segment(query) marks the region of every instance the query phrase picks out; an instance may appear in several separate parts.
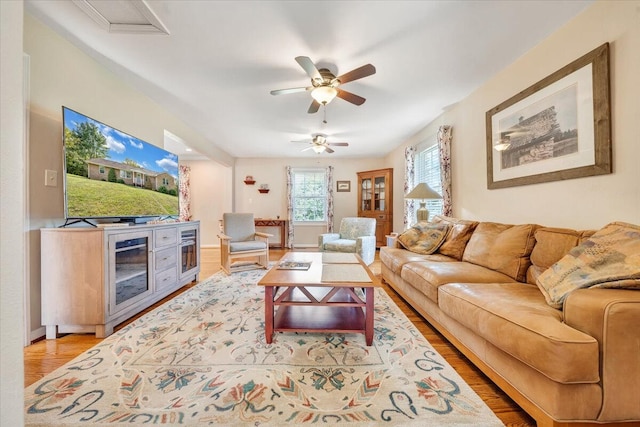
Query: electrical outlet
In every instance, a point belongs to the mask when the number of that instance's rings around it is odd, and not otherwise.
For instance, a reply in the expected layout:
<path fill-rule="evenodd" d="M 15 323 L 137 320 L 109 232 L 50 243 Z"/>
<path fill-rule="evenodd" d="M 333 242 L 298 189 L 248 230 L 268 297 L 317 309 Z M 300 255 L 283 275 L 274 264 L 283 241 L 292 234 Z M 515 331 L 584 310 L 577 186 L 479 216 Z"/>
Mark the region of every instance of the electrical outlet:
<path fill-rule="evenodd" d="M 45 170 L 45 186 L 53 187 L 57 187 L 58 183 L 57 182 L 57 171 L 53 170 Z"/>

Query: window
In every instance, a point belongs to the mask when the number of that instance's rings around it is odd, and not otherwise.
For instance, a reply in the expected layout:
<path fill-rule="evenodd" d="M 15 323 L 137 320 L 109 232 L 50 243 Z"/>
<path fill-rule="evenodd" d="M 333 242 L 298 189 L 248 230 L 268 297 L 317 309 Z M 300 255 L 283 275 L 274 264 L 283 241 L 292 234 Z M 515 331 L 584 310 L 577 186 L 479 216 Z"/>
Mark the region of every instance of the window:
<path fill-rule="evenodd" d="M 104 174 L 105 172 L 105 167 L 103 166 L 99 166 L 99 172 L 100 174 Z"/>
<path fill-rule="evenodd" d="M 326 221 L 327 199 L 327 178 L 325 169 L 292 169 L 292 190 L 293 220 L 299 222 L 322 222 Z"/>
<path fill-rule="evenodd" d="M 167 186 L 169 185 L 169 179 L 165 177 L 163 177 L 162 180 L 162 185 Z"/>
<path fill-rule="evenodd" d="M 440 170 L 440 165 L 438 145 L 434 135 L 433 139 L 419 145 L 417 151 L 415 162 L 415 166 L 414 177 L 416 186 L 419 182 L 425 182 L 427 185 L 440 194 L 442 194 L 442 190 Z M 429 212 L 429 221 L 433 216 L 442 214 L 443 208 L 443 199 L 433 199 L 431 200 L 426 200 L 426 206 Z"/>
<path fill-rule="evenodd" d="M 119 172 L 120 178 L 122 178 L 122 179 L 126 178 L 126 172 L 124 170 L 120 170 L 120 174 Z"/>

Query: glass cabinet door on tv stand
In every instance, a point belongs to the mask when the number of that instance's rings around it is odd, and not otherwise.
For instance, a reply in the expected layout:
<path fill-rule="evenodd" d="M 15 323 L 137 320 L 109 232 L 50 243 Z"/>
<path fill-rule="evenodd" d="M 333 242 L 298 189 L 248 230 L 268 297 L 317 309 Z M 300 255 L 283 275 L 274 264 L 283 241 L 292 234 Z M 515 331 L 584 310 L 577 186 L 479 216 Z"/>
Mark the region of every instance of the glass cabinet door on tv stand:
<path fill-rule="evenodd" d="M 144 299 L 152 293 L 152 287 L 150 271 L 151 257 L 150 245 L 152 231 L 143 231 L 136 233 L 126 233 L 109 235 L 109 250 L 108 255 L 110 259 L 109 265 L 109 314 L 112 315 Z"/>
<path fill-rule="evenodd" d="M 198 229 L 195 227 L 184 227 L 180 229 L 179 243 L 180 253 L 180 277 L 185 278 L 197 273 L 197 269 L 199 269 L 199 254 Z"/>

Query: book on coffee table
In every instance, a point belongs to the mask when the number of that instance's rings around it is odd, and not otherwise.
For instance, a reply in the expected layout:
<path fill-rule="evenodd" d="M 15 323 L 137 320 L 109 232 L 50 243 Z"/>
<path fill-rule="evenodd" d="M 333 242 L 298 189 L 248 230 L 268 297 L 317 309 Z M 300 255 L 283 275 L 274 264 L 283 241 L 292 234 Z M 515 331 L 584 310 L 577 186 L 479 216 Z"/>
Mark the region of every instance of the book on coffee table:
<path fill-rule="evenodd" d="M 283 261 L 278 264 L 277 269 L 288 270 L 307 270 L 311 267 L 311 262 L 305 262 L 287 261 Z"/>

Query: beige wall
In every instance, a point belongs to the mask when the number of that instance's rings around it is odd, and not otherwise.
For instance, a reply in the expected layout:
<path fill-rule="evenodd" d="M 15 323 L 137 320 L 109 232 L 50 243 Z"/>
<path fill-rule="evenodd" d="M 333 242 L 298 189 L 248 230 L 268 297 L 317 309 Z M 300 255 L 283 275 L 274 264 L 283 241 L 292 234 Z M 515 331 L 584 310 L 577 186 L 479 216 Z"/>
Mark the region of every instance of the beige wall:
<path fill-rule="evenodd" d="M 22 50 L 23 30 L 23 2 L 0 2 L 0 111 L 0 193 L 2 201 L 0 205 L 0 322 L 2 326 L 0 333 L 0 426 L 23 426 L 23 406 L 24 368 L 22 351 L 24 324 L 23 285 L 25 258 L 25 188 L 26 178 L 24 174 L 25 151 L 23 81 L 23 54 Z"/>
<path fill-rule="evenodd" d="M 552 226 L 575 228 L 599 228 L 612 221 L 640 222 L 640 79 L 640 1 L 601 1 L 596 3 L 456 105 L 407 141 L 405 145 L 392 153 L 386 160 L 397 170 L 404 167 L 403 154 L 404 146 L 417 143 L 436 132 L 439 124 L 453 125 L 452 168 L 454 215 L 462 218 L 513 223 L 535 223 Z M 486 181 L 485 112 L 608 40 L 611 50 L 613 174 L 488 191 Z M 402 230 L 402 197 L 395 197 L 395 230 Z M 395 180 L 395 194 L 402 194 L 402 179 Z"/>
<path fill-rule="evenodd" d="M 193 218 L 200 221 L 201 247 L 219 246 L 219 220 L 224 212 L 232 212 L 232 197 L 231 193 L 232 183 L 232 168 L 224 166 L 212 161 L 202 160 L 187 160 L 180 163 L 191 167 L 190 183 L 191 193 L 191 211 Z"/>
<path fill-rule="evenodd" d="M 274 218 L 278 215 L 282 218 L 286 218 L 287 214 L 286 187 L 286 166 L 299 167 L 318 167 L 325 168 L 330 165 L 334 167 L 334 220 L 337 228 L 342 217 L 357 216 L 357 190 L 355 185 L 357 177 L 356 172 L 385 167 L 381 158 L 356 159 L 340 158 L 334 158 L 329 154 L 321 154 L 307 159 L 303 158 L 280 159 L 270 158 L 236 159 L 234 183 L 235 204 L 235 212 L 253 212 L 255 217 Z M 295 227 L 294 245 L 301 247 L 316 246 L 318 234 L 326 232 L 326 226 L 303 225 Z M 339 180 L 351 180 L 351 192 L 335 192 L 335 183 Z M 244 180 L 247 175 L 253 176 L 256 181 L 255 185 L 244 185 Z M 265 194 L 258 193 L 258 188 L 263 184 L 268 184 L 270 189 L 269 193 Z"/>
<path fill-rule="evenodd" d="M 132 88 L 108 70 L 30 15 L 24 14 L 24 51 L 30 56 L 30 131 L 27 170 L 29 178 L 29 255 L 27 260 L 30 272 L 30 307 L 31 339 L 44 335 L 44 329 L 40 327 L 40 228 L 61 225 L 64 221 L 64 206 L 62 168 L 62 119 L 61 106 L 66 106 L 110 125 L 160 147 L 164 146 L 164 131 L 168 130 L 199 152 L 220 164 L 222 168 L 233 164 L 233 158 L 216 148 L 212 143 L 140 92 Z M 58 172 L 58 187 L 44 187 L 44 172 L 47 168 Z M 225 200 L 230 199 L 231 187 L 220 185 Z M 206 232 L 209 226 L 205 223 L 203 227 Z"/>

